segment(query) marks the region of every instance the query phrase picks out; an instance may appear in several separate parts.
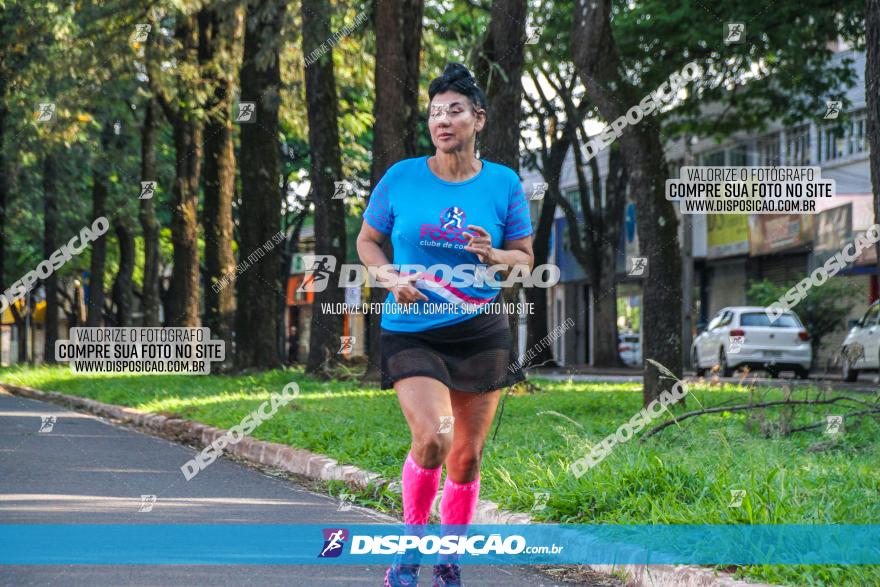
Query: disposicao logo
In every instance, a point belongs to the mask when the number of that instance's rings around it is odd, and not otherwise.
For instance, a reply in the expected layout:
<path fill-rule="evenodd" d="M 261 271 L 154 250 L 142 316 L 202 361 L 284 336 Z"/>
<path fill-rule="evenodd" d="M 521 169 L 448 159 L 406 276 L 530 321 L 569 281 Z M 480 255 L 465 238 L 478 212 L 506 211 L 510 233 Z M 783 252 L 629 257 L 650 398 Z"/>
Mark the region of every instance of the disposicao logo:
<path fill-rule="evenodd" d="M 440 224 L 436 225 L 427 223 L 422 225 L 420 238 L 428 238 L 434 241 L 446 241 L 456 243 L 467 243 L 468 241 L 464 228 L 466 220 L 466 214 L 460 207 L 452 206 L 443 210 L 440 216 Z"/>
<path fill-rule="evenodd" d="M 318 558 L 332 558 L 339 557 L 343 551 L 345 543 L 349 536 L 348 530 L 341 528 L 334 528 L 326 529 L 322 530 L 324 537 L 323 547 L 321 552 L 319 553 Z"/>

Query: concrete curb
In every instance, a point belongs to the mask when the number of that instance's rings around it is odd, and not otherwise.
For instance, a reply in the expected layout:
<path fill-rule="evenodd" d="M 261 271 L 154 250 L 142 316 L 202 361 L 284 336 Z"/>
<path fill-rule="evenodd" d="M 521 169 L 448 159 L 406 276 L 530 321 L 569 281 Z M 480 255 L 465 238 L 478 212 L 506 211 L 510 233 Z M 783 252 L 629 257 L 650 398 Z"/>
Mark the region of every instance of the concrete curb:
<path fill-rule="evenodd" d="M 400 484 L 398 480 L 383 479 L 379 474 L 363 470 L 353 465 L 341 465 L 334 459 L 306 450 L 245 437 L 239 442 L 228 446 L 226 450 L 238 457 L 255 463 L 280 469 L 313 479 L 342 481 L 362 490 L 372 484 L 387 485 L 389 490 L 400 493 Z M 204 447 L 229 431 L 192 421 L 141 412 L 130 408 L 108 404 L 55 392 L 49 392 L 0 382 L 0 389 L 21 397 L 56 403 L 144 428 L 149 431 L 162 432 L 184 441 Z M 770 584 L 752 583 L 716 575 L 712 569 L 691 565 L 610 565 L 592 564 L 587 566 L 597 572 L 607 574 L 622 570 L 627 576 L 626 587 L 778 587 Z M 501 509 L 495 502 L 479 499 L 473 518 L 473 524 L 535 524 L 530 514 L 509 512 Z M 433 508 L 436 513 L 439 499 L 435 499 Z"/>

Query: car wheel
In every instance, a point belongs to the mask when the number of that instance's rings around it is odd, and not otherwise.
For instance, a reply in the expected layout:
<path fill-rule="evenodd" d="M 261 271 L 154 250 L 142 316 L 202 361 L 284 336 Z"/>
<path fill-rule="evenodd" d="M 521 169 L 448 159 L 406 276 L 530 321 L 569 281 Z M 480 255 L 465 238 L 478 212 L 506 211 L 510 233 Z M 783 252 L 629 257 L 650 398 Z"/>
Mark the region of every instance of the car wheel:
<path fill-rule="evenodd" d="M 844 356 L 842 370 L 842 374 L 844 382 L 853 382 L 857 381 L 858 377 L 858 370 L 853 368 L 849 358 Z"/>
<path fill-rule="evenodd" d="M 795 376 L 799 379 L 805 380 L 809 378 L 809 369 L 800 367 L 794 369 Z"/>
<path fill-rule="evenodd" d="M 734 370 L 728 366 L 725 352 L 722 346 L 719 351 L 719 355 L 720 373 L 722 377 L 733 377 Z"/>
<path fill-rule="evenodd" d="M 692 364 L 694 368 L 695 372 L 698 377 L 701 377 L 705 375 L 706 369 L 701 367 L 699 363 L 698 353 L 696 348 L 692 348 Z"/>

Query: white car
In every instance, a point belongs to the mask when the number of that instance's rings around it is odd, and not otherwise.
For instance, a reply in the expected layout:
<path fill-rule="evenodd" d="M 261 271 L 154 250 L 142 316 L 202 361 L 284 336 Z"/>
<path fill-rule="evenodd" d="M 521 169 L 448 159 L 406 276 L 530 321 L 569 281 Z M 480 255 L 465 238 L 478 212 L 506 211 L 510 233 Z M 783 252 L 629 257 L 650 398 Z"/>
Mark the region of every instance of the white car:
<path fill-rule="evenodd" d="M 638 367 L 642 366 L 642 354 L 640 336 L 638 333 L 619 333 L 618 338 L 619 343 L 618 348 L 621 361 L 627 366 Z"/>
<path fill-rule="evenodd" d="M 771 376 L 776 376 L 780 370 L 792 370 L 799 379 L 808 377 L 812 359 L 812 351 L 809 334 L 795 313 L 786 311 L 772 324 L 763 306 L 740 306 L 723 308 L 712 319 L 705 330 L 695 338 L 691 351 L 692 363 L 698 376 L 702 376 L 708 369 L 719 366 L 722 377 L 730 377 L 738 367 L 758 368 L 767 370 Z"/>
<path fill-rule="evenodd" d="M 857 381 L 859 370 L 872 369 L 880 369 L 880 301 L 877 301 L 870 307 L 862 318 L 854 324 L 843 342 L 841 352 L 842 372 L 844 380 L 850 382 Z"/>

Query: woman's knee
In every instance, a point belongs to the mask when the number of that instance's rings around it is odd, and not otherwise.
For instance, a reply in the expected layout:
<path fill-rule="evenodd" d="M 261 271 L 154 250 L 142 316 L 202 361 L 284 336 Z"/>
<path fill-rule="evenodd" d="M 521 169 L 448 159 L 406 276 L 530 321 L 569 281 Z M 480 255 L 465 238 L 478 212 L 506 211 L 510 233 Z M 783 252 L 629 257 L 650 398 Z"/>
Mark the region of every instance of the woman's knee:
<path fill-rule="evenodd" d="M 470 445 L 466 445 L 462 447 L 458 447 L 450 453 L 447 459 L 447 474 L 451 473 L 457 482 L 468 482 L 476 478 L 480 470 L 483 448 Z"/>
<path fill-rule="evenodd" d="M 435 468 L 442 465 L 449 453 L 452 445 L 452 432 L 443 433 L 439 433 L 435 430 L 426 430 L 413 434 L 413 440 L 414 458 L 423 466 L 427 468 Z"/>

